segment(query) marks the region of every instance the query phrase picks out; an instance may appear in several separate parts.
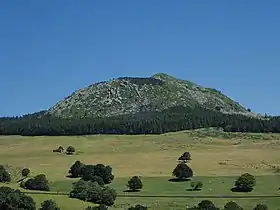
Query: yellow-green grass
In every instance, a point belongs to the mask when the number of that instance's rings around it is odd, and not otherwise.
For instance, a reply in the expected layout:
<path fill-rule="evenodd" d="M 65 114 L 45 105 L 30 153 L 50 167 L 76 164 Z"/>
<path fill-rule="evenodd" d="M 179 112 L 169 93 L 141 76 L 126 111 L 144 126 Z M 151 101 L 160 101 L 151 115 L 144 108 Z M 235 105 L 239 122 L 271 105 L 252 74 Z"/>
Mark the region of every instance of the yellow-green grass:
<path fill-rule="evenodd" d="M 188 195 L 193 194 L 232 194 L 229 189 L 233 184 L 235 177 L 246 172 L 251 173 L 257 177 L 257 188 L 250 194 L 277 194 L 280 180 L 275 172 L 275 167 L 279 166 L 280 160 L 279 150 L 280 146 L 280 135 L 264 134 L 245 135 L 224 134 L 215 136 L 204 133 L 198 135 L 194 132 L 180 132 L 161 135 L 139 135 L 135 136 L 123 135 L 108 135 L 60 137 L 38 137 L 0 136 L 0 156 L 2 164 L 7 164 L 17 171 L 24 167 L 30 168 L 33 175 L 44 173 L 50 181 L 53 191 L 66 191 L 70 189 L 72 180 L 66 177 L 69 168 L 77 159 L 88 164 L 101 163 L 111 165 L 116 178 L 111 185 L 120 193 L 125 189 L 125 185 L 130 176 L 137 175 L 141 176 L 144 182 L 144 190 L 139 193 L 143 195 L 154 194 Z M 178 156 L 185 151 L 189 151 L 192 156 L 191 166 L 195 176 L 203 181 L 204 187 L 201 192 L 187 192 L 189 183 L 171 183 L 166 180 L 171 177 L 171 173 L 177 162 Z M 187 204 L 194 204 L 202 199 L 164 198 L 117 198 L 115 209 L 125 209 L 124 205 L 139 203 L 147 204 L 152 209 L 184 209 Z M 32 195 L 38 204 L 43 200 L 50 198 L 56 200 L 62 209 L 82 209 L 90 204 L 71 199 L 66 196 Z M 280 205 L 279 198 L 264 199 L 234 199 L 247 208 L 250 208 L 256 203 L 264 202 L 268 204 L 270 208 L 275 209 Z M 61 145 L 65 148 L 70 145 L 76 148 L 77 154 L 70 156 L 55 153 L 51 151 Z M 210 199 L 221 206 L 229 199 Z M 17 187 L 18 183 L 11 183 L 11 187 Z"/>

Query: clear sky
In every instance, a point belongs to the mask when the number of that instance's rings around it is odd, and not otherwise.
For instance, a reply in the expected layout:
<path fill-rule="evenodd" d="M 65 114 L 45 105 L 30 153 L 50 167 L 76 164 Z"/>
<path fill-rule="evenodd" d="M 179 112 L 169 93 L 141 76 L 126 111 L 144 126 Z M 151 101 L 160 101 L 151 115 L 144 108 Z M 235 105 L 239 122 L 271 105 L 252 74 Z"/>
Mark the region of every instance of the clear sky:
<path fill-rule="evenodd" d="M 0 4 L 0 21 L 1 25 L 0 38 L 0 116 L 12 116 L 35 112 L 48 108 L 74 91 L 98 81 L 102 81 L 121 76 L 150 76 L 159 71 L 209 87 L 215 88 L 237 101 L 256 112 L 280 115 L 280 82 L 280 0 L 265 1 L 261 0 L 216 0 L 212 1 L 176 0 L 86 0 L 81 1 L 65 0 L 49 0 L 45 1 L 31 0 L 2 0 Z"/>

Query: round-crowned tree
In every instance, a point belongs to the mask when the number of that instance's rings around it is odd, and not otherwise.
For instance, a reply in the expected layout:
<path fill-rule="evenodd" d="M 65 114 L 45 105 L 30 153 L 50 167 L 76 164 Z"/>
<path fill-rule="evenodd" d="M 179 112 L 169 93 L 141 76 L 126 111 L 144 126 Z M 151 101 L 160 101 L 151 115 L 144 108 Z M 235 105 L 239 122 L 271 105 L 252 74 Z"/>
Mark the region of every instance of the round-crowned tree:
<path fill-rule="evenodd" d="M 198 205 L 198 209 L 201 210 L 218 210 L 218 209 L 212 201 L 208 200 L 205 200 L 201 201 Z"/>
<path fill-rule="evenodd" d="M 112 169 L 110 166 L 106 166 L 102 164 L 98 164 L 96 165 L 87 165 L 84 167 L 83 167 L 81 172 L 82 174 L 82 179 L 86 181 L 95 181 L 99 182 L 99 178 L 97 177 L 101 177 L 103 180 L 104 184 L 109 184 L 114 179 L 114 175 L 112 173 Z"/>
<path fill-rule="evenodd" d="M 243 210 L 243 208 L 237 204 L 237 203 L 233 201 L 230 201 L 226 203 L 224 207 L 224 210 Z"/>
<path fill-rule="evenodd" d="M 253 188 L 256 184 L 256 180 L 254 176 L 248 173 L 245 173 L 243 174 L 239 177 L 238 178 L 235 182 L 235 189 L 233 190 L 240 192 L 250 192 L 254 189 Z"/>
<path fill-rule="evenodd" d="M 191 160 L 191 154 L 189 152 L 185 152 L 177 159 L 180 161 L 187 162 Z"/>
<path fill-rule="evenodd" d="M 21 172 L 21 174 L 23 177 L 27 177 L 30 173 L 30 169 L 26 168 L 23 168 Z"/>
<path fill-rule="evenodd" d="M 148 207 L 144 206 L 140 204 L 136 204 L 135 206 L 132 206 L 127 209 L 129 210 L 148 210 Z"/>
<path fill-rule="evenodd" d="M 193 176 L 193 172 L 191 168 L 186 164 L 184 162 L 180 162 L 182 163 L 179 163 L 173 171 L 172 173 L 178 180 L 182 180 L 190 178 Z"/>
<path fill-rule="evenodd" d="M 45 175 L 44 174 L 40 174 L 38 175 L 33 178 L 28 179 L 27 181 L 22 183 L 21 186 L 22 187 L 26 189 L 33 190 L 45 191 L 49 191 L 50 190 L 48 180 L 47 180 Z"/>
<path fill-rule="evenodd" d="M 134 191 L 138 191 L 143 188 L 143 184 L 141 180 L 138 176 L 134 176 L 128 181 L 127 186 L 130 190 L 136 192 Z"/>
<path fill-rule="evenodd" d="M 85 166 L 85 164 L 84 164 L 78 160 L 70 167 L 69 173 L 72 178 L 74 178 L 81 177 L 82 175 L 82 170 Z"/>
<path fill-rule="evenodd" d="M 66 154 L 71 155 L 74 153 L 75 153 L 75 148 L 73 146 L 69 146 L 66 150 Z"/>
<path fill-rule="evenodd" d="M 265 204 L 257 204 L 254 208 L 253 210 L 268 210 L 268 206 Z"/>
<path fill-rule="evenodd" d="M 42 204 L 41 202 L 41 208 L 38 210 L 60 210 L 60 209 L 56 203 L 55 201 L 51 200 L 45 200 L 45 202 L 44 200 Z"/>
<path fill-rule="evenodd" d="M 36 210 L 36 204 L 33 199 L 29 196 L 26 195 L 18 190 L 15 190 L 8 187 L 0 187 L 0 209 L 7 210 Z"/>
<path fill-rule="evenodd" d="M 73 184 L 73 188 L 71 192 L 70 193 L 70 197 L 72 198 L 76 198 L 85 201 L 92 202 L 96 204 L 102 204 L 107 206 L 111 206 L 113 205 L 117 195 L 115 190 L 111 188 L 107 187 L 103 187 L 101 186 L 96 182 L 88 181 L 80 180 Z"/>
<path fill-rule="evenodd" d="M 11 176 L 8 172 L 4 167 L 3 165 L 0 165 L 0 182 L 6 183 L 4 182 L 10 182 L 11 180 Z"/>

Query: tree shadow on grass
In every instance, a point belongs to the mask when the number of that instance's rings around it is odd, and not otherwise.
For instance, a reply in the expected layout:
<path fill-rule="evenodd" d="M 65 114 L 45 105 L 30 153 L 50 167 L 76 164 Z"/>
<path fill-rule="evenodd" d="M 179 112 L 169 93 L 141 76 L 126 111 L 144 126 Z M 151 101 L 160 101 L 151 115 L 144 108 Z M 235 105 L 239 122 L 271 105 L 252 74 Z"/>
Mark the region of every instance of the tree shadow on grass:
<path fill-rule="evenodd" d="M 193 189 L 189 188 L 191 189 L 186 189 L 186 191 L 196 192 L 197 191 L 201 191 L 203 189 Z"/>
<path fill-rule="evenodd" d="M 176 178 L 172 178 L 167 181 L 172 182 L 186 182 L 192 180 L 190 179 L 182 179 Z"/>
<path fill-rule="evenodd" d="M 140 192 L 140 190 L 135 190 L 127 189 L 129 190 L 125 190 L 122 192 Z"/>
<path fill-rule="evenodd" d="M 247 193 L 252 192 L 253 189 L 243 189 L 234 187 L 230 189 L 232 190 L 230 191 L 235 192 L 240 192 Z"/>

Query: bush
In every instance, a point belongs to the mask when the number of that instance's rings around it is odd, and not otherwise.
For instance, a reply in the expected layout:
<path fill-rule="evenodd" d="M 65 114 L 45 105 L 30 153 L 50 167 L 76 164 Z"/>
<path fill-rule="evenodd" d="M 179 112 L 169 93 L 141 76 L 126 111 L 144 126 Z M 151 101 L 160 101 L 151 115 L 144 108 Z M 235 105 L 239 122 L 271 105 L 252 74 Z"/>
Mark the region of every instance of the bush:
<path fill-rule="evenodd" d="M 203 183 L 200 181 L 192 181 L 191 183 L 191 187 L 193 191 L 196 191 L 201 190 L 202 186 L 203 188 Z"/>
<path fill-rule="evenodd" d="M 100 186 L 97 182 L 87 181 L 81 180 L 73 184 L 73 188 L 71 192 L 70 193 L 70 197 L 72 198 L 76 198 L 85 201 L 92 202 L 96 204 L 102 204 L 108 206 L 109 206 L 113 205 L 117 195 L 115 190 L 108 187 L 104 187 Z"/>
<path fill-rule="evenodd" d="M 24 183 L 23 181 L 24 184 L 21 185 L 23 185 L 25 189 L 34 190 L 47 191 L 51 190 L 49 189 L 48 180 L 47 181 L 46 176 L 43 174 L 40 174 L 38 175 L 33 178 L 31 178 Z"/>
<path fill-rule="evenodd" d="M 84 166 L 85 168 L 85 164 L 84 164 L 77 160 L 70 168 L 69 173 L 70 175 L 71 173 L 71 177 L 75 178 L 83 176 L 82 175 L 82 170 Z"/>
<path fill-rule="evenodd" d="M 138 176 L 133 176 L 128 182 L 127 186 L 130 190 L 135 191 L 139 190 L 143 188 L 143 184 L 141 180 Z"/>
<path fill-rule="evenodd" d="M 191 168 L 184 163 L 179 163 L 173 171 L 172 173 L 173 175 L 174 176 L 180 180 L 187 179 L 187 178 L 191 178 L 193 176 L 193 172 Z"/>
<path fill-rule="evenodd" d="M 85 210 L 108 210 L 108 207 L 106 205 L 100 204 L 102 205 L 92 207 L 88 206 Z"/>
<path fill-rule="evenodd" d="M 3 165 L 0 165 L 0 182 L 7 183 L 5 182 L 10 182 L 11 180 L 11 176 L 6 170 Z"/>
<path fill-rule="evenodd" d="M 75 148 L 73 146 L 69 146 L 66 150 L 66 154 L 71 155 L 74 153 L 75 153 Z"/>
<path fill-rule="evenodd" d="M 128 210 L 148 210 L 148 207 L 138 204 L 134 206 L 128 208 Z"/>
<path fill-rule="evenodd" d="M 32 198 L 26 195 L 18 190 L 15 190 L 8 187 L 0 187 L 0 209 L 3 210 L 36 210 L 36 204 Z"/>
<path fill-rule="evenodd" d="M 182 161 L 187 162 L 191 160 L 191 156 L 189 152 L 185 152 L 177 159 L 180 161 Z"/>
<path fill-rule="evenodd" d="M 42 203 L 41 204 L 41 208 L 38 210 L 60 210 L 60 209 L 57 205 L 55 201 L 51 200 L 46 200 Z"/>
<path fill-rule="evenodd" d="M 251 192 L 256 183 L 256 180 L 254 176 L 248 173 L 244 173 L 246 174 L 243 174 L 236 180 L 235 185 L 235 190 L 241 192 Z"/>
<path fill-rule="evenodd" d="M 95 165 L 87 165 L 84 167 L 83 167 L 81 171 L 82 175 L 82 179 L 86 181 L 97 181 L 97 183 L 100 176 L 102 178 L 104 183 L 107 184 L 112 183 L 110 182 L 114 179 L 114 175 L 112 175 L 112 169 L 110 166 L 106 166 L 102 164 L 99 164 Z"/>
<path fill-rule="evenodd" d="M 25 177 L 26 177 L 30 174 L 30 170 L 28 168 L 24 168 L 23 170 L 22 168 L 21 175 Z"/>
<path fill-rule="evenodd" d="M 236 202 L 231 201 L 227 203 L 226 203 L 224 207 L 224 210 L 243 210 L 243 208 L 239 206 Z"/>
<path fill-rule="evenodd" d="M 253 210 L 268 210 L 268 208 L 266 204 L 257 204 L 254 208 Z"/>

